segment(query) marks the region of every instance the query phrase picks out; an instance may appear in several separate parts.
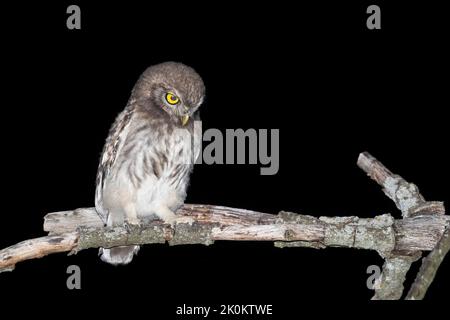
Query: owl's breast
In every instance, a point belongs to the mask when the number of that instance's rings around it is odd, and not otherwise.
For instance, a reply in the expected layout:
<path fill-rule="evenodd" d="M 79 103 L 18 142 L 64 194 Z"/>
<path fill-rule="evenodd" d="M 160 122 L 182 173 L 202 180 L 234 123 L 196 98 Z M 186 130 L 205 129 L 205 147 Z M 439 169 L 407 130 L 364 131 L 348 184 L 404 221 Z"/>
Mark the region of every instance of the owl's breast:
<path fill-rule="evenodd" d="M 157 166 L 157 176 L 161 183 L 167 184 L 168 186 L 180 191 L 184 191 L 188 182 L 189 174 L 193 168 L 194 158 L 193 137 L 187 129 L 175 128 L 172 134 L 165 138 L 163 150 L 156 150 L 155 156 L 159 160 L 158 162 L 161 166 Z"/>
<path fill-rule="evenodd" d="M 110 187 L 108 192 L 114 194 L 121 203 L 122 199 L 135 202 L 141 215 L 145 215 L 153 209 L 156 205 L 163 204 L 175 211 L 184 201 L 190 174 L 192 170 L 194 161 L 194 142 L 197 138 L 192 135 L 190 131 L 184 128 L 174 128 L 170 130 L 147 130 L 131 130 L 123 147 L 122 148 L 108 183 Z"/>

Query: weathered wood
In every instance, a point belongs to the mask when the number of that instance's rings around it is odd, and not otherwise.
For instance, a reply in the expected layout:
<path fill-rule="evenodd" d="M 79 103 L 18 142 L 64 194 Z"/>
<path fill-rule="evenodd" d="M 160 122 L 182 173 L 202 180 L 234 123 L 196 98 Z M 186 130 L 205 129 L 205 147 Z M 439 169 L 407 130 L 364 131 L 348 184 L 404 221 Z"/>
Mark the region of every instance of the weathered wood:
<path fill-rule="evenodd" d="M 446 224 L 450 220 L 449 216 L 442 215 L 436 216 L 422 216 L 392 221 L 393 231 L 389 230 L 391 217 L 387 214 L 370 219 L 363 219 L 356 217 L 315 217 L 286 212 L 281 212 L 278 216 L 271 214 L 220 206 L 206 205 L 185 204 L 177 213 L 180 217 L 177 221 L 183 223 L 183 216 L 193 218 L 198 224 L 216 226 L 211 232 L 211 240 L 286 241 L 322 242 L 323 245 L 336 246 L 355 247 L 354 239 L 358 248 L 358 238 L 353 237 L 356 233 L 361 237 L 374 237 L 378 232 L 382 243 L 390 245 L 395 244 L 395 250 L 402 251 L 432 250 L 444 232 Z M 84 208 L 75 210 L 51 213 L 44 217 L 44 230 L 53 234 L 76 231 L 78 227 L 99 228 L 103 225 L 94 208 Z M 387 236 L 394 232 L 395 239 L 386 241 Z M 154 226 L 162 226 L 161 221 L 153 221 Z M 337 240 L 332 240 L 333 233 L 335 238 L 342 238 Z M 375 244 L 371 249 L 377 249 Z"/>
<path fill-rule="evenodd" d="M 315 217 L 286 212 L 281 212 L 277 215 L 220 206 L 185 204 L 178 212 L 177 224 L 173 229 L 159 220 L 151 221 L 139 226 L 122 226 L 114 228 L 105 228 L 94 208 L 86 208 L 47 214 L 44 220 L 44 230 L 49 232 L 50 236 L 26 241 L 26 247 L 29 251 L 34 246 L 38 252 L 35 256 L 27 254 L 19 254 L 15 260 L 3 259 L 1 257 L 12 256 L 4 252 L 11 252 L 11 247 L 0 251 L 0 268 L 10 267 L 20 261 L 56 252 L 73 251 L 99 247 L 111 247 L 123 245 L 161 243 L 167 242 L 172 245 L 183 244 L 210 244 L 217 240 L 262 241 L 275 241 L 278 247 L 295 246 L 322 248 L 329 246 L 334 246 L 375 250 L 385 257 L 394 251 L 432 250 L 445 230 L 445 226 L 450 220 L 449 216 L 423 216 L 404 219 L 396 221 L 388 214 L 369 219 L 354 217 Z M 59 237 L 65 240 L 68 234 L 73 242 L 64 241 L 52 250 L 50 243 Z M 189 219 L 194 219 L 195 223 L 189 225 Z M 45 250 L 40 249 L 45 245 Z M 15 246 L 24 247 L 20 244 Z"/>
<path fill-rule="evenodd" d="M 408 182 L 400 176 L 393 173 L 385 167 L 382 163 L 366 152 L 362 152 L 358 158 L 357 165 L 382 187 L 384 192 L 389 198 L 393 200 L 399 210 L 401 210 L 403 217 L 408 217 L 427 214 L 445 214 L 445 210 L 443 202 L 433 201 L 425 201 L 424 197 L 420 194 L 418 187 L 414 184 Z"/>
<path fill-rule="evenodd" d="M 367 152 L 362 152 L 358 158 L 357 165 L 363 170 L 375 181 L 381 186 L 384 192 L 389 198 L 393 200 L 397 207 L 402 213 L 403 221 L 397 221 L 396 225 L 397 237 L 398 241 L 402 240 L 415 242 L 417 234 L 426 235 L 430 237 L 426 240 L 431 245 L 435 246 L 444 233 L 435 233 L 431 231 L 434 228 L 435 218 L 440 216 L 445 218 L 445 208 L 443 202 L 431 201 L 426 201 L 415 184 L 408 182 L 400 176 L 394 174 L 381 163 Z M 383 268 L 383 272 L 379 280 L 373 299 L 398 299 L 402 296 L 404 287 L 403 284 L 405 276 L 413 262 L 420 258 L 423 247 L 423 243 L 417 243 L 409 248 L 402 248 L 399 246 L 387 256 Z M 415 224 L 411 217 L 420 217 L 421 221 L 426 215 L 434 218 L 422 224 Z M 440 221 L 440 230 L 444 232 L 446 224 L 445 219 Z M 415 225 L 413 229 L 407 228 L 411 223 Z M 416 281 L 426 281 L 418 278 Z"/>
<path fill-rule="evenodd" d="M 376 250 L 385 260 L 381 277 L 376 282 L 374 299 L 398 299 L 402 296 L 404 279 L 412 263 L 420 257 L 422 251 L 434 250 L 424 261 L 419 274 L 408 296 L 411 299 L 421 299 L 424 295 L 434 277 L 436 271 L 450 247 L 447 227 L 450 222 L 450 217 L 446 215 L 443 203 L 425 201 L 416 186 L 395 175 L 368 153 L 361 153 L 358 159 L 358 166 L 381 185 L 386 195 L 391 198 L 402 212 L 403 219 L 396 220 L 389 214 L 380 215 L 370 219 L 354 217 L 315 217 L 286 212 L 281 212 L 277 215 L 220 206 L 186 204 L 177 211 L 177 223 L 173 228 L 157 220 L 142 221 L 142 225 L 127 225 L 110 228 L 104 227 L 94 208 L 83 208 L 70 211 L 50 213 L 45 217 L 44 228 L 50 236 L 27 240 L 0 251 L 0 271 L 12 270 L 16 263 L 58 252 L 76 252 L 87 248 L 110 247 L 135 244 L 168 243 L 172 245 L 187 244 L 202 244 L 209 245 L 218 240 L 261 241 L 273 241 L 277 247 L 299 247 L 322 248 L 332 246 Z"/>
<path fill-rule="evenodd" d="M 186 222 L 186 219 L 183 220 L 182 216 L 188 216 L 198 222 L 215 223 L 219 223 L 224 226 L 237 225 L 246 226 L 260 223 L 270 223 L 275 221 L 277 216 L 271 214 L 242 209 L 219 206 L 196 204 L 185 204 L 176 212 L 179 217 L 177 222 Z M 103 223 L 96 212 L 94 208 L 82 208 L 74 210 L 57 212 L 47 214 L 44 218 L 44 231 L 52 233 L 62 233 L 76 230 L 80 226 L 98 228 L 102 227 Z"/>
<path fill-rule="evenodd" d="M 65 252 L 73 250 L 77 246 L 78 236 L 78 232 L 72 232 L 59 235 L 42 237 L 23 241 L 0 251 L 0 272 L 5 271 L 11 271 L 17 263 L 25 260 L 39 258 L 54 253 Z"/>
<path fill-rule="evenodd" d="M 55 212 L 53 213 L 48 213 L 44 218 L 44 224 L 43 228 L 45 232 L 60 234 L 61 233 L 76 231 L 79 226 L 87 226 L 95 228 L 100 228 L 104 226 L 104 224 L 95 210 L 95 208 L 80 208 L 75 210 Z"/>
<path fill-rule="evenodd" d="M 446 215 L 425 215 L 415 217 L 395 220 L 396 240 L 398 245 L 396 246 L 395 251 L 428 251 L 433 250 L 438 242 L 441 238 L 450 220 L 450 216 Z"/>
<path fill-rule="evenodd" d="M 419 300 L 423 299 L 429 287 L 433 281 L 438 270 L 446 255 L 450 249 L 450 228 L 448 225 L 447 228 L 443 235 L 441 239 L 433 250 L 422 260 L 422 264 L 420 269 L 413 284 L 410 289 L 406 297 L 407 300 Z"/>
<path fill-rule="evenodd" d="M 415 252 L 410 255 L 405 255 L 397 254 L 385 259 L 383 266 L 383 271 L 379 279 L 375 283 L 375 294 L 372 298 L 372 300 L 397 300 L 401 298 L 404 286 L 403 285 L 407 274 L 413 262 L 414 262 L 420 258 L 420 252 Z"/>

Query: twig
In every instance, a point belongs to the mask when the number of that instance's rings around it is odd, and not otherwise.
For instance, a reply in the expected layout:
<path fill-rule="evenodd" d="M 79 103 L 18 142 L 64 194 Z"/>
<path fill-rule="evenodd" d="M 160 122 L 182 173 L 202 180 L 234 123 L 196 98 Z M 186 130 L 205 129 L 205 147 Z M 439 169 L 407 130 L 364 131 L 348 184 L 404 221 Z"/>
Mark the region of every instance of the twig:
<path fill-rule="evenodd" d="M 408 182 L 398 175 L 394 174 L 389 170 L 380 162 L 367 152 L 362 152 L 358 158 L 357 165 L 382 187 L 384 192 L 389 198 L 393 200 L 399 210 L 401 210 L 403 217 L 409 217 L 427 214 L 445 214 L 445 210 L 443 202 L 433 201 L 425 201 L 418 188 L 415 184 Z"/>

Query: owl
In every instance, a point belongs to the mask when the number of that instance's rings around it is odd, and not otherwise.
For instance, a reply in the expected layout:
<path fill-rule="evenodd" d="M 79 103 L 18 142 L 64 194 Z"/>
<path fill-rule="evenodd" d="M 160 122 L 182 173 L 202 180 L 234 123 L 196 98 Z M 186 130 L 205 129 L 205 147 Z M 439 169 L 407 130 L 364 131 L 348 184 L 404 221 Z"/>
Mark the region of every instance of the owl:
<path fill-rule="evenodd" d="M 205 89 L 202 79 L 192 68 L 180 63 L 172 62 L 165 62 L 146 69 L 135 84 L 126 107 L 118 116 L 110 131 L 101 156 L 96 183 L 95 206 L 100 217 L 108 227 L 126 224 L 138 224 L 146 218 L 156 217 L 173 226 L 176 217 L 175 212 L 184 202 L 193 165 L 200 152 L 201 138 L 201 126 L 194 125 L 194 121 L 199 121 L 199 108 L 203 102 Z M 101 248 L 99 253 L 103 261 L 115 265 L 128 264 L 139 249 L 138 245 L 107 248 Z"/>

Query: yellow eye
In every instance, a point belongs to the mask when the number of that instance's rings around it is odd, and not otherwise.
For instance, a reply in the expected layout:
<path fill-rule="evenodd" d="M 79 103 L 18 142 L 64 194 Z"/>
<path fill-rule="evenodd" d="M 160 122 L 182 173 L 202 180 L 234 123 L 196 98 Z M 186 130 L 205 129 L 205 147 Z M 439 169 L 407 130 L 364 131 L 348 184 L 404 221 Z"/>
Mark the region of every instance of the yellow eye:
<path fill-rule="evenodd" d="M 165 97 L 167 102 L 171 105 L 175 105 L 175 104 L 179 103 L 179 98 L 175 95 L 173 93 L 169 92 L 170 93 L 167 93 Z"/>

